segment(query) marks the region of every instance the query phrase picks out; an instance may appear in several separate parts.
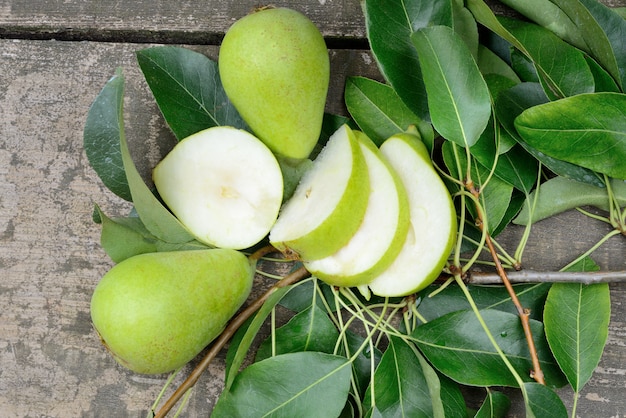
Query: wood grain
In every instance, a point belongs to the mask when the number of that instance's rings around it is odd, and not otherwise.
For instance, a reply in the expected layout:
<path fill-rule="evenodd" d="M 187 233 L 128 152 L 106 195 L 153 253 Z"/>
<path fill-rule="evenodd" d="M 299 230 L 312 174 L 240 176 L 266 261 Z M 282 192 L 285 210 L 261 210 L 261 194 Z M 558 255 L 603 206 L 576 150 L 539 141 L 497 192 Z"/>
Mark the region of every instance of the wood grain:
<path fill-rule="evenodd" d="M 219 50 L 210 44 L 235 20 L 257 3 L 252 1 L 233 2 L 167 1 L 121 1 L 40 0 L 27 2 L 0 0 L 0 35 L 29 39 L 0 39 L 0 417 L 143 417 L 164 383 L 167 376 L 140 376 L 120 368 L 104 350 L 92 329 L 89 314 L 90 295 L 100 277 L 112 264 L 99 246 L 99 227 L 91 222 L 93 203 L 98 203 L 107 214 L 125 214 L 131 207 L 106 190 L 90 167 L 82 148 L 82 130 L 89 105 L 118 66 L 123 67 L 127 80 L 125 121 L 133 155 L 147 181 L 151 167 L 173 146 L 173 138 L 162 119 L 135 63 L 134 51 L 151 45 L 130 42 L 194 42 L 192 48 L 215 58 Z M 611 286 L 612 316 L 608 343 L 602 360 L 580 401 L 579 417 L 626 417 L 626 285 Z M 524 260 L 525 268 L 554 270 L 566 264 L 608 231 L 604 224 L 589 221 L 576 211 L 536 224 Z M 359 3 L 355 0 L 342 2 L 318 0 L 284 2 L 309 14 L 321 27 L 327 37 L 347 40 L 364 39 L 364 30 Z M 341 96 L 346 75 L 380 77 L 370 54 L 365 50 L 337 49 L 331 51 L 333 72 L 328 111 L 345 114 Z M 191 417 L 207 416 L 221 389 L 224 372 L 223 354 L 209 369 L 196 388 L 183 416 Z M 617 236 L 601 247 L 593 256 L 604 269 L 626 269 L 626 239 Z M 512 250 L 521 236 L 521 228 L 512 227 L 499 238 L 503 246 Z M 517 401 L 510 416 L 524 416 Z M 258 294 L 268 283 L 257 277 Z M 571 406 L 571 393 L 563 392 L 564 399 Z M 175 381 L 181 382 L 189 365 Z M 48 40 L 57 37 L 65 41 Z"/>

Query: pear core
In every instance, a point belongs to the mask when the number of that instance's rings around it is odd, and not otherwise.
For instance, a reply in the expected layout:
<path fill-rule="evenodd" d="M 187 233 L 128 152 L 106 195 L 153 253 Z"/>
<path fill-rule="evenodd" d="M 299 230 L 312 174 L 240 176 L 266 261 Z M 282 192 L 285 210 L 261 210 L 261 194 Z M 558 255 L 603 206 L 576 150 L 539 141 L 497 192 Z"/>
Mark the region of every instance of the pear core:
<path fill-rule="evenodd" d="M 138 373 L 153 374 L 170 372 L 190 361 L 220 333 L 229 319 L 233 316 L 249 295 L 255 270 L 246 257 L 237 251 L 225 249 L 200 250 L 156 253 L 137 255 L 119 263 L 106 273 L 96 287 L 91 300 L 91 315 L 94 326 L 104 344 L 118 363 Z"/>
<path fill-rule="evenodd" d="M 220 126 L 204 130 L 183 139 L 153 170 L 153 180 L 162 199 L 185 227 L 201 242 L 220 248 L 243 249 L 255 245 L 267 235 L 276 219 L 282 202 L 283 190 L 283 180 L 280 166 L 271 151 L 259 140 L 248 132 L 230 127 Z"/>

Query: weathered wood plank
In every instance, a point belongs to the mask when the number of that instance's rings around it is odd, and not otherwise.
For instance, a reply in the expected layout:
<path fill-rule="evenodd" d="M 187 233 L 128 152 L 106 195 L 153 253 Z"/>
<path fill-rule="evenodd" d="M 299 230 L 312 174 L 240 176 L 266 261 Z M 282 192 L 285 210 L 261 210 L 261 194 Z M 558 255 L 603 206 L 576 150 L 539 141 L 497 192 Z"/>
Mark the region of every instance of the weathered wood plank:
<path fill-rule="evenodd" d="M 144 41 L 148 39 L 152 42 L 182 42 L 200 44 L 214 44 L 234 21 L 262 4 L 254 0 L 211 2 L 191 0 L 181 2 L 140 0 L 130 1 L 108 0 L 72 0 L 68 1 L 54 0 L 15 1 L 3 0 L 0 4 L 0 33 L 33 37 L 37 34 L 68 39 L 111 39 L 119 41 Z M 363 39 L 365 35 L 362 10 L 358 0 L 340 1 L 319 1 L 291 0 L 270 3 L 280 6 L 288 6 L 306 14 L 318 25 L 327 38 Z"/>
<path fill-rule="evenodd" d="M 236 20 L 263 3 L 255 0 L 208 2 L 200 0 L 166 1 L 137 0 L 131 1 L 109 0 L 37 0 L 21 1 L 1 0 L 0 5 L 0 35 L 5 37 L 48 38 L 70 40 L 90 40 L 128 42 L 170 42 L 194 44 L 217 44 L 230 25 Z M 283 0 L 269 3 L 279 6 L 287 6 L 303 12 L 316 23 L 326 38 L 335 45 L 359 39 L 358 45 L 365 46 L 366 33 L 360 0 L 337 1 L 331 0 Z M 509 13 L 508 9 L 496 0 L 486 0 L 499 13 Z M 613 7 L 626 5 L 625 0 L 601 0 L 606 4 Z"/>

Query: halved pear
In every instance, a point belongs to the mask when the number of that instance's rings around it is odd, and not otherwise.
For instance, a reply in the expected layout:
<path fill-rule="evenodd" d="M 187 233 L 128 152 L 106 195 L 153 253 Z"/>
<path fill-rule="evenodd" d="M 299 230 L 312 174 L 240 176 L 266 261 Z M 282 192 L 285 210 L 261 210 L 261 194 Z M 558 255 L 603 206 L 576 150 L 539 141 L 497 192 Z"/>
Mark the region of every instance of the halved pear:
<path fill-rule="evenodd" d="M 220 126 L 204 130 L 183 139 L 153 170 L 153 179 L 160 196 L 178 219 L 199 241 L 217 247 L 235 249 L 249 248 L 263 239 L 269 232 L 277 217 L 282 202 L 283 182 L 280 166 L 270 149 L 252 134 L 232 127 Z"/>
<path fill-rule="evenodd" d="M 390 266 L 369 283 L 369 288 L 375 295 L 392 297 L 409 295 L 422 289 L 436 279 L 445 265 L 455 242 L 457 231 L 456 212 L 449 192 L 433 166 L 428 152 L 418 136 L 411 133 L 403 133 L 392 136 L 381 145 L 380 151 L 401 178 L 409 198 L 410 226 L 404 244 L 399 254 Z"/>
<path fill-rule="evenodd" d="M 326 257 L 336 252 L 347 243 L 358 229 L 364 217 L 368 202 L 369 190 L 368 170 L 360 145 L 353 131 L 346 125 L 342 125 L 331 137 L 311 166 L 303 176 L 293 195 L 283 206 L 277 220 L 270 233 L 270 243 L 289 257 L 308 261 Z"/>
<path fill-rule="evenodd" d="M 325 258 L 304 263 L 307 270 L 327 283 L 336 286 L 352 287 L 368 283 L 388 266 L 400 252 L 409 227 L 409 208 L 407 194 L 399 177 L 383 158 L 375 144 L 363 132 L 355 131 L 361 147 L 369 173 L 370 189 L 368 203 L 363 222 L 347 244 L 334 254 Z"/>

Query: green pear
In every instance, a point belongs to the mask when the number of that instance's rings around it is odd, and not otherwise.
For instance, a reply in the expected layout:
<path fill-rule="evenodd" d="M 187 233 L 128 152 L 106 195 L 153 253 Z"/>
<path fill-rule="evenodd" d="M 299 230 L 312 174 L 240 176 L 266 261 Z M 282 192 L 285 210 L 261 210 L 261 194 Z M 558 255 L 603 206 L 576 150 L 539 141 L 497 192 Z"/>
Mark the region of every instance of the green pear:
<path fill-rule="evenodd" d="M 91 300 L 91 315 L 93 324 L 102 341 L 118 363 L 138 373 L 151 374 L 165 373 L 177 369 L 191 360 L 218 335 L 250 294 L 255 268 L 242 253 L 228 249 L 209 249 L 172 252 L 150 253 L 138 255 L 127 259 L 116 265 L 106 273 L 96 287 Z"/>
<path fill-rule="evenodd" d="M 293 195 L 282 207 L 277 220 L 269 234 L 270 243 L 289 257 L 309 261 L 326 257 L 334 253 L 347 244 L 362 222 L 367 208 L 369 196 L 369 180 L 368 169 L 359 143 L 354 133 L 347 125 L 343 125 L 332 135 L 309 169 L 304 174 Z"/>
<path fill-rule="evenodd" d="M 445 185 L 434 168 L 427 149 L 416 134 L 409 132 L 395 135 L 387 139 L 380 147 L 381 152 L 400 177 L 408 195 L 410 218 L 410 226 L 402 248 L 392 264 L 369 283 L 369 288 L 375 295 L 392 297 L 409 295 L 422 289 L 434 281 L 442 271 L 455 243 L 457 231 L 456 213 L 452 199 Z"/>
<path fill-rule="evenodd" d="M 316 144 L 320 135 L 330 75 L 329 55 L 323 38 L 317 27 L 303 14 L 287 8 L 264 8 L 240 19 L 232 25 L 225 35 L 220 48 L 218 64 L 222 85 L 228 97 L 255 134 L 277 155 L 296 160 L 307 158 Z"/>
<path fill-rule="evenodd" d="M 235 249 L 249 248 L 263 239 L 269 232 L 276 219 L 283 200 L 283 179 L 281 169 L 274 155 L 265 144 L 248 132 L 225 126 L 218 126 L 201 131 L 180 141 L 153 170 L 153 180 L 162 199 L 180 221 L 199 241 L 215 247 Z"/>
<path fill-rule="evenodd" d="M 352 287 L 368 283 L 394 261 L 401 249 L 409 227 L 409 207 L 407 195 L 400 178 L 384 159 L 375 144 L 363 132 L 355 131 L 355 135 L 359 141 L 368 169 L 370 184 L 369 200 L 363 222 L 347 244 L 334 254 L 325 258 L 304 263 L 307 270 L 327 283 L 336 286 Z"/>

